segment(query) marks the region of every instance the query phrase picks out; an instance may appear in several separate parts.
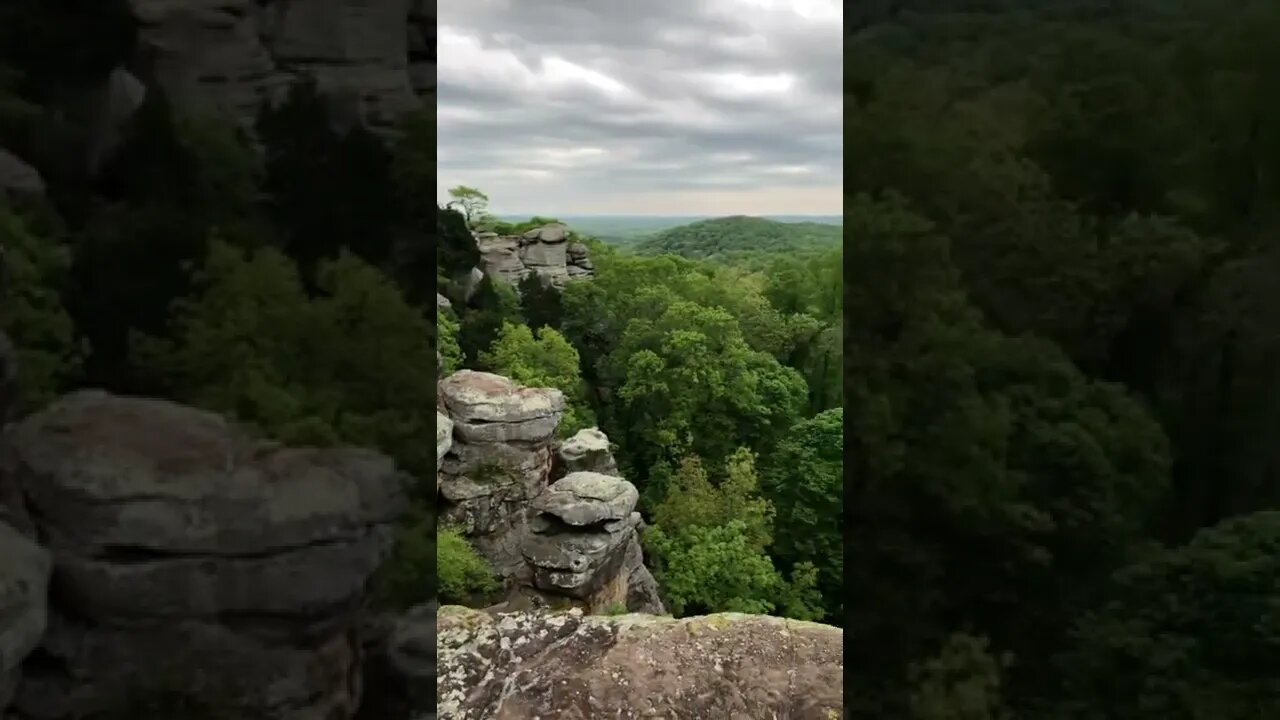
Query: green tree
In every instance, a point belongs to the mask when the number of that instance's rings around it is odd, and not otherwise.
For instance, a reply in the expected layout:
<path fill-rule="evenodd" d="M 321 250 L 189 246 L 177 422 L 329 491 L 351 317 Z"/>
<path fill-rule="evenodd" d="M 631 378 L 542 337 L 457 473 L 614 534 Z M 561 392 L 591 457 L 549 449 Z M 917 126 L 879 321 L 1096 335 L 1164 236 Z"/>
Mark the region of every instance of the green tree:
<path fill-rule="evenodd" d="M 1009 656 L 992 656 L 987 639 L 963 634 L 955 634 L 948 637 L 938 654 L 913 665 L 910 672 L 913 689 L 910 702 L 912 720 L 1006 720 L 1011 717 L 1002 697 L 1003 673 L 1012 660 Z"/>
<path fill-rule="evenodd" d="M 578 352 L 554 329 L 545 327 L 535 332 L 525 325 L 505 323 L 490 349 L 480 354 L 480 366 L 495 373 L 509 377 L 524 386 L 557 388 L 564 393 L 566 401 L 565 411 L 557 430 L 561 436 L 568 437 L 580 430 L 595 425 L 594 416 L 586 396 L 586 388 L 580 375 Z"/>
<path fill-rule="evenodd" d="M 1060 659 L 1070 701 L 1063 716 L 1074 718 L 1174 718 L 1232 720 L 1273 716 L 1280 711 L 1280 678 L 1274 670 L 1280 666 L 1280 513 L 1272 511 L 1238 517 L 1201 531 L 1187 545 L 1158 551 L 1118 572 L 1107 603 L 1082 619 L 1077 628 L 1075 647 Z"/>
<path fill-rule="evenodd" d="M 305 290 L 296 265 L 273 248 L 248 253 L 214 241 L 208 259 L 196 274 L 193 294 L 176 302 L 168 338 L 135 337 L 135 356 L 139 365 L 167 381 L 169 395 L 193 404 L 230 415 L 286 442 L 331 444 L 338 442 L 377 447 L 394 457 L 404 469 L 425 480 L 434 472 L 434 450 L 422 442 L 434 424 L 434 379 L 421 371 L 435 363 L 430 324 L 381 272 L 349 254 L 319 266 L 317 277 L 318 294 L 312 298 Z"/>
<path fill-rule="evenodd" d="M 765 459 L 760 476 L 763 493 L 775 509 L 774 538 L 771 553 L 778 565 L 785 570 L 805 562 L 812 563 L 818 570 L 818 586 L 822 594 L 828 622 L 842 623 L 844 591 L 844 476 L 843 452 L 844 414 L 842 408 L 836 408 L 797 423 Z"/>
<path fill-rule="evenodd" d="M 479 282 L 467 308 L 461 317 L 458 341 L 468 367 L 480 364 L 481 354 L 488 350 L 498 338 L 504 326 L 509 323 L 517 324 L 521 322 L 519 299 L 514 289 L 504 281 L 495 280 L 486 274 Z"/>
<path fill-rule="evenodd" d="M 71 258 L 66 247 L 54 239 L 35 234 L 26 219 L 0 202 L 0 330 L 8 335 L 17 350 L 21 397 L 15 402 L 18 412 L 31 411 L 51 401 L 78 379 L 84 354 L 72 321 L 62 301 L 61 293 L 65 289 Z"/>
<path fill-rule="evenodd" d="M 467 603 L 478 594 L 493 593 L 500 585 L 495 574 L 484 559 L 471 547 L 461 533 L 455 529 L 443 528 L 436 537 L 437 578 L 441 602 Z"/>
<path fill-rule="evenodd" d="M 475 228 L 488 217 L 487 209 L 489 201 L 489 197 L 481 191 L 475 188 L 463 185 L 459 185 L 448 190 L 451 199 L 445 207 L 460 209 L 466 220 L 468 225 Z"/>
<path fill-rule="evenodd" d="M 450 313 L 437 310 L 436 315 L 436 331 L 439 335 L 437 347 L 443 361 L 443 373 L 448 376 L 462 367 L 463 355 L 457 339 L 459 326 Z"/>
<path fill-rule="evenodd" d="M 638 299 L 650 308 L 649 316 L 635 316 L 627 323 L 619 344 L 606 361 L 607 384 L 616 384 L 617 391 L 607 430 L 634 467 L 645 471 L 658 461 L 692 453 L 718 465 L 738 446 L 766 449 L 795 421 L 808 395 L 802 378 L 771 356 L 750 349 L 735 318 L 720 308 L 703 306 L 674 297 L 668 289 L 652 287 L 640 290 Z"/>
<path fill-rule="evenodd" d="M 768 613 L 779 611 L 799 619 L 813 619 L 822 615 L 821 600 L 816 591 L 817 571 L 811 564 L 800 564 L 793 570 L 790 583 L 775 567 L 767 551 L 771 542 L 773 509 L 759 494 L 753 454 L 744 448 L 735 451 L 725 464 L 725 473 L 719 485 L 713 485 L 700 459 L 694 456 L 685 458 L 671 480 L 663 501 L 654 509 L 654 523 L 646 532 L 645 543 L 657 559 L 657 578 L 675 615 L 725 611 Z"/>

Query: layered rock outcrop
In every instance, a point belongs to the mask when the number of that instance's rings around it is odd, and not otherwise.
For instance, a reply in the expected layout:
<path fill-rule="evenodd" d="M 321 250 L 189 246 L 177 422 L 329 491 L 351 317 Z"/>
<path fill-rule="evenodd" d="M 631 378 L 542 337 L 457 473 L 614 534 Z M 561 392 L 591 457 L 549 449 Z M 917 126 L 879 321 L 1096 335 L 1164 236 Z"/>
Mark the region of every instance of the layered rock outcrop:
<path fill-rule="evenodd" d="M 511 575 L 524 564 L 518 547 L 525 525 L 525 510 L 546 485 L 551 465 L 554 434 L 564 410 L 564 396 L 559 390 L 522 387 L 506 377 L 463 369 L 439 382 L 438 395 L 453 426 L 452 445 L 440 465 L 439 486 L 443 501 L 440 513 L 445 522 L 459 526 L 502 575 Z"/>
<path fill-rule="evenodd" d="M 554 476 L 558 478 L 576 472 L 588 472 L 616 476 L 620 474 L 607 436 L 597 428 L 585 428 L 561 443 L 556 452 Z"/>
<path fill-rule="evenodd" d="M 6 523 L 0 515 L 0 713 L 9 704 L 17 687 L 21 663 L 40 642 L 46 627 L 47 592 L 52 566 L 48 553 L 31 540 Z"/>
<path fill-rule="evenodd" d="M 14 706 L 22 719 L 57 720 L 119 710 L 152 695 L 176 693 L 235 717 L 262 717 L 284 720 L 351 717 L 360 698 L 359 614 L 370 579 L 390 549 L 392 522 L 405 511 L 408 480 L 387 457 L 366 450 L 289 448 L 256 440 L 216 415 L 162 401 L 119 397 L 96 391 L 79 391 L 8 429 L 10 466 L 40 536 L 51 552 L 57 581 L 50 594 L 48 630 L 25 668 Z"/>
<path fill-rule="evenodd" d="M 494 278 L 516 285 L 530 275 L 535 274 L 554 286 L 563 288 L 569 280 L 593 277 L 596 271 L 589 258 L 587 248 L 580 243 L 573 241 L 567 227 L 560 223 L 552 223 L 518 235 L 501 235 L 491 232 L 478 232 L 475 236 L 481 255 L 482 270 Z"/>
<path fill-rule="evenodd" d="M 439 717 L 454 720 L 527 720 L 532 717 L 583 720 L 608 717 L 704 720 L 712 718 L 791 718 L 795 720 L 833 720 L 842 716 L 842 630 L 833 627 L 766 616 L 726 614 L 680 619 L 647 615 L 585 616 L 578 612 L 490 614 L 448 605 L 436 614 Z"/>
<path fill-rule="evenodd" d="M 373 126 L 386 126 L 420 104 L 419 93 L 434 91 L 434 5 L 420 0 L 308 0 L 302 3 L 295 0 L 130 0 L 139 24 L 142 61 L 168 96 L 185 108 L 226 111 L 247 125 L 252 123 L 264 101 L 276 101 L 299 77 L 311 77 L 326 94 L 348 98 L 354 110 Z"/>
<path fill-rule="evenodd" d="M 639 496 L 635 486 L 618 476 L 606 436 L 597 429 L 584 430 L 557 447 L 554 436 L 564 408 L 563 394 L 553 389 L 522 388 L 508 378 L 464 369 L 440 382 L 438 393 L 452 426 L 452 442 L 446 448 L 438 433 L 438 478 L 444 522 L 460 527 L 505 580 L 510 594 L 502 606 L 515 608 L 577 606 L 599 613 L 624 608 L 638 612 L 665 613 L 654 579 L 645 566 L 638 536 L 641 520 L 635 508 Z M 556 468 L 574 468 L 561 478 Z M 438 417 L 437 430 L 445 426 Z"/>

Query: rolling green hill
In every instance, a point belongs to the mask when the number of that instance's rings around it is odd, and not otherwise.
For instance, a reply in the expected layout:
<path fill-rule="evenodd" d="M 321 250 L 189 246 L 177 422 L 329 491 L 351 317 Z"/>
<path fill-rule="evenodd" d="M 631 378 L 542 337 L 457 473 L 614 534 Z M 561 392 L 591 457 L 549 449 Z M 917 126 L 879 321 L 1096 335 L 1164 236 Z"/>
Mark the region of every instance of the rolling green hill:
<path fill-rule="evenodd" d="M 669 253 L 696 259 L 722 257 L 744 253 L 804 250 L 838 246 L 843 238 L 841 225 L 812 222 L 781 222 L 764 218 L 743 216 L 731 216 L 700 221 L 665 230 L 639 243 L 636 247 L 638 252 L 649 254 Z"/>

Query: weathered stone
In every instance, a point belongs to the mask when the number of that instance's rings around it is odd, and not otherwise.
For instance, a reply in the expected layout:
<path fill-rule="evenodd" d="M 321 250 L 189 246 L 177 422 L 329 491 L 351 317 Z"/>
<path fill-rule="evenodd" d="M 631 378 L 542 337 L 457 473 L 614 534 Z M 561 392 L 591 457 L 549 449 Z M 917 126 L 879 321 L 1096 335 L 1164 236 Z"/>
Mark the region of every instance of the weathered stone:
<path fill-rule="evenodd" d="M 39 643 L 46 629 L 47 615 L 47 593 L 52 567 L 50 556 L 30 539 L 0 520 L 0 711 L 7 707 L 17 686 L 20 663 Z"/>
<path fill-rule="evenodd" d="M 462 527 L 480 552 L 505 576 L 523 566 L 517 543 L 525 525 L 525 513 L 531 500 L 546 487 L 552 461 L 551 444 L 564 407 L 564 396 L 559 390 L 525 388 L 504 377 L 464 369 L 440 382 L 438 394 L 453 424 L 453 444 L 439 470 L 439 489 L 445 501 L 442 514 L 445 521 Z"/>
<path fill-rule="evenodd" d="M 363 680 L 364 698 L 356 720 L 423 720 L 435 717 L 436 633 L 435 628 L 437 604 L 433 601 L 412 608 L 401 616 L 381 618 L 365 634 L 367 638 Z"/>
<path fill-rule="evenodd" d="M 3 148 L 0 148 L 0 198 L 7 196 L 23 197 L 42 196 L 45 191 L 45 183 L 40 173 L 27 163 Z"/>
<path fill-rule="evenodd" d="M 353 100 L 357 114 L 374 127 L 385 128 L 405 113 L 422 105 L 413 86 L 429 89 L 423 81 L 411 82 L 411 27 L 420 30 L 435 13 L 418 2 L 412 9 L 409 0 L 310 0 L 304 3 L 285 0 L 130 0 L 140 28 L 141 59 L 173 102 L 187 109 L 225 112 L 249 128 L 262 102 L 278 102 L 291 84 L 304 77 L 312 78 L 322 91 Z M 434 60 L 417 55 L 415 73 L 420 79 L 434 74 Z"/>
<path fill-rule="evenodd" d="M 436 428 L 436 443 L 437 471 L 438 473 L 444 461 L 445 456 L 452 446 L 453 426 L 453 422 L 445 415 L 437 411 Z"/>
<path fill-rule="evenodd" d="M 477 424 L 486 423 L 514 423 L 551 418 L 558 420 L 564 409 L 564 395 L 559 390 L 526 388 L 503 376 L 463 369 L 440 382 L 440 391 L 451 417 L 457 422 Z"/>
<path fill-rule="evenodd" d="M 584 616 L 580 612 L 488 614 L 455 606 L 444 606 L 437 615 L 437 695 L 440 717 L 452 720 L 524 720 L 537 717 L 577 720 L 605 717 L 686 719 L 787 717 L 797 720 L 833 720 L 842 712 L 843 634 L 839 628 L 766 616 L 724 614 L 680 619 L 634 614 L 614 617 Z"/>
<path fill-rule="evenodd" d="M 629 527 L 617 532 L 596 532 L 528 533 L 521 542 L 521 551 L 533 570 L 532 577 L 534 588 L 586 600 L 611 580 L 619 576 L 624 566 L 628 545 L 634 537 L 634 531 Z"/>
<path fill-rule="evenodd" d="M 501 236 L 491 232 L 477 232 L 475 236 L 485 272 L 494 279 L 516 284 L 531 274 L 537 274 L 543 281 L 562 288 L 569 280 L 594 276 L 594 269 L 586 255 L 586 247 L 580 243 L 570 243 L 568 227 L 560 223 L 550 224 L 529 230 L 520 235 Z"/>
<path fill-rule="evenodd" d="M 633 484 L 620 478 L 591 472 L 574 472 L 552 484 L 532 502 L 531 506 L 534 510 L 551 515 L 570 525 L 583 526 L 629 518 L 638 500 L 638 492 Z"/>
<path fill-rule="evenodd" d="M 51 661 L 25 676 L 15 706 L 32 720 L 74 717 L 116 708 L 122 691 L 156 679 L 155 668 L 165 668 L 165 681 L 196 697 L 230 703 L 241 716 L 284 718 L 348 717 L 358 701 L 356 619 L 370 580 L 390 549 L 392 522 L 405 511 L 407 479 L 385 455 L 357 449 L 295 449 L 258 441 L 216 415 L 158 400 L 116 397 L 99 391 L 79 391 L 26 419 L 8 431 L 12 468 L 41 535 L 49 543 L 58 580 L 51 598 L 50 629 L 40 649 Z"/>
<path fill-rule="evenodd" d="M 590 472 L 608 475 L 618 475 L 618 467 L 612 454 L 608 437 L 597 428 L 587 428 L 579 431 L 560 445 L 557 451 L 557 475 L 561 476 L 576 472 Z"/>

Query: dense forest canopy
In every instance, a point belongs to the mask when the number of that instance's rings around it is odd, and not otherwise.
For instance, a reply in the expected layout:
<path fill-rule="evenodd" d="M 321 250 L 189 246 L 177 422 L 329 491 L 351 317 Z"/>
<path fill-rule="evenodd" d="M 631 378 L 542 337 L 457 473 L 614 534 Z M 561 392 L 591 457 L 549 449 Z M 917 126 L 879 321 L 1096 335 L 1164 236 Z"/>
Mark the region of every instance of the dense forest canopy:
<path fill-rule="evenodd" d="M 874 650 L 847 655 L 848 703 L 855 717 L 980 718 L 1250 718 L 1280 714 L 1279 591 L 1275 562 L 1280 480 L 1280 292 L 1280 106 L 1276 102 L 1280 6 L 1272 2 L 902 2 L 861 3 L 847 20 L 845 350 L 850 494 L 846 501 L 846 611 L 850 646 Z"/>
<path fill-rule="evenodd" d="M 842 231 L 839 226 L 813 222 L 780 222 L 764 218 L 744 216 L 731 216 L 701 221 L 665 230 L 639 242 L 635 249 L 639 252 L 651 254 L 672 254 L 695 259 L 725 259 L 749 253 L 782 253 L 836 247 L 842 242 Z"/>

